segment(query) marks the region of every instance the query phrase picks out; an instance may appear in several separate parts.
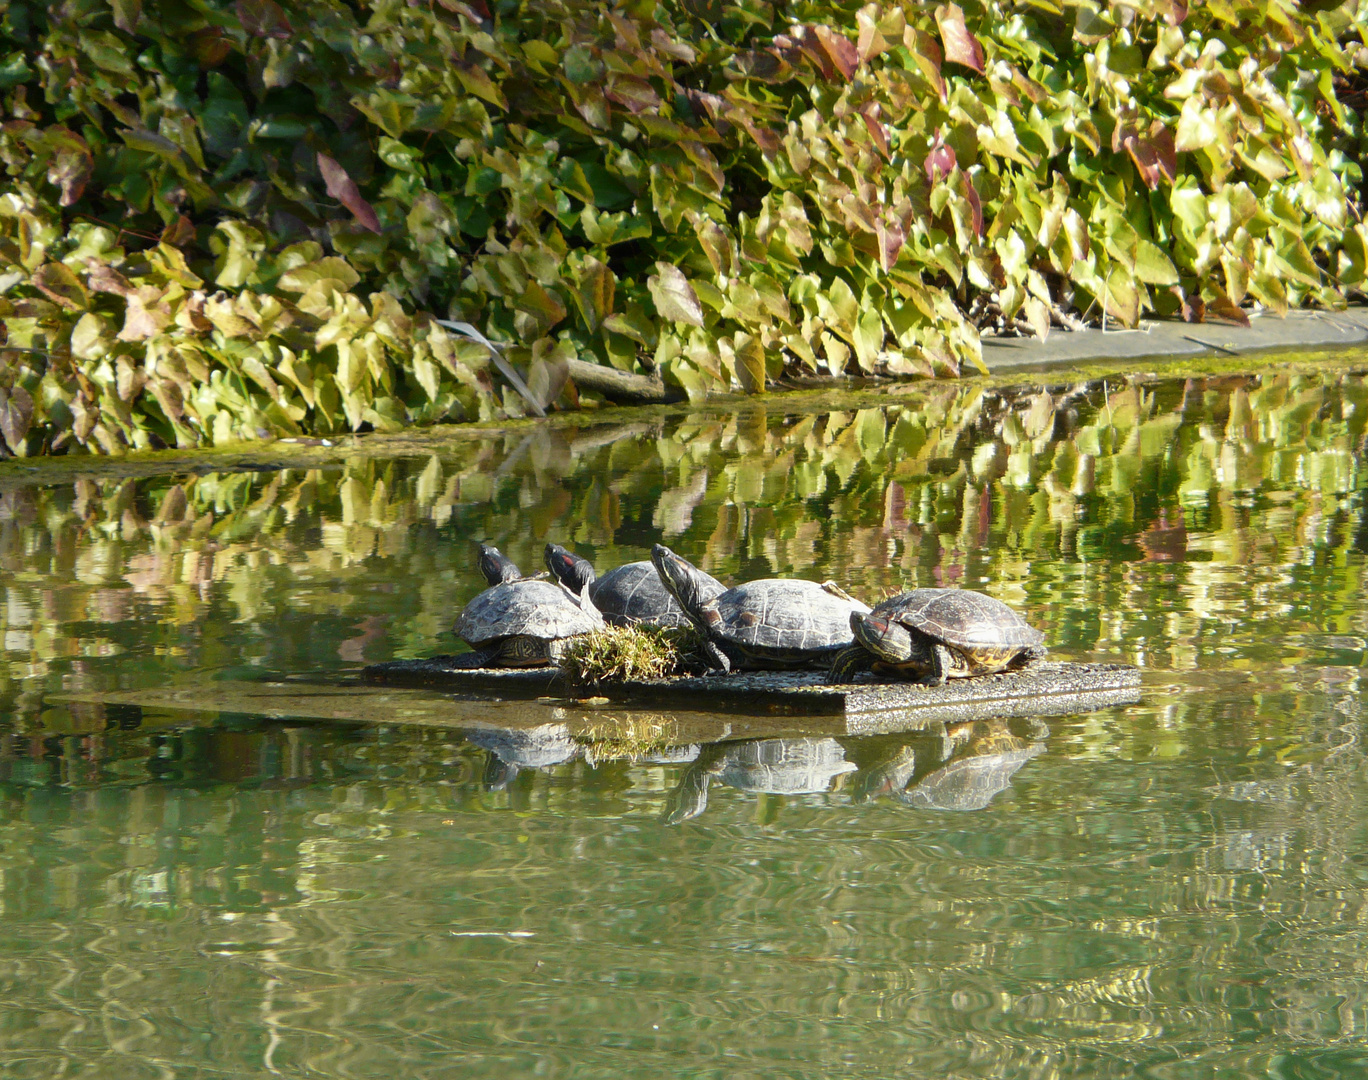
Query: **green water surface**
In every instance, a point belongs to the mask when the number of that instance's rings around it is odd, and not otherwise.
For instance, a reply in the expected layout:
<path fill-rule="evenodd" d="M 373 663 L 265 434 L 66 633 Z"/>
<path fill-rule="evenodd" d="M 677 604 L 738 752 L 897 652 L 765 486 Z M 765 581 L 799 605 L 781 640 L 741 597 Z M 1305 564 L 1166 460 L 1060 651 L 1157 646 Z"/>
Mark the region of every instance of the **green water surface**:
<path fill-rule="evenodd" d="M 1368 765 L 1361 737 L 1368 602 L 1365 597 L 1368 382 L 1342 367 L 1314 373 L 1124 380 L 997 392 L 974 384 L 927 387 L 837 410 L 781 399 L 609 424 L 460 437 L 422 457 L 349 456 L 323 467 L 36 483 L 11 466 L 0 478 L 0 1072 L 12 1078 L 521 1077 L 1295 1078 L 1368 1076 Z M 507 705 L 551 719 L 523 742 L 392 724 L 263 721 L 241 712 L 195 716 L 98 703 L 102 694 L 292 674 L 337 675 L 367 662 L 453 651 L 453 615 L 480 589 L 474 541 L 493 542 L 531 571 L 552 539 L 610 567 L 664 542 L 727 581 L 778 575 L 834 580 L 867 601 L 916 585 L 960 585 L 998 595 L 1043 629 L 1056 658 L 1132 662 L 1146 673 L 1143 702 L 1085 714 L 906 735 L 626 750 L 556 726 L 551 704 Z"/>

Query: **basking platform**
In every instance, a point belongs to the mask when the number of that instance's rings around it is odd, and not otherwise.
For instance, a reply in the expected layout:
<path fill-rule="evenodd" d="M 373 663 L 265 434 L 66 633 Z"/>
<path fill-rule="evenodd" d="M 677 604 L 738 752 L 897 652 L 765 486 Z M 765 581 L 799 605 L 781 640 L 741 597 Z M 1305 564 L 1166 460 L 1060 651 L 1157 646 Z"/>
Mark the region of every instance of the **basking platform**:
<path fill-rule="evenodd" d="M 924 719 L 951 722 L 1003 716 L 1060 715 L 1139 700 L 1140 670 L 1124 664 L 1086 664 L 1041 660 L 995 675 L 951 680 L 939 688 L 863 675 L 853 684 L 830 685 L 822 671 L 750 672 L 729 675 L 606 683 L 591 687 L 570 687 L 557 669 L 499 669 L 471 667 L 470 654 L 417 660 L 392 661 L 367 667 L 362 676 L 372 684 L 440 689 L 470 694 L 535 697 L 550 695 L 572 699 L 593 698 L 635 707 L 676 708 L 762 716 L 866 716 L 875 714 L 926 710 Z"/>
<path fill-rule="evenodd" d="M 826 686 L 821 672 L 766 673 L 621 684 L 590 689 L 568 687 L 553 669 L 470 669 L 442 659 L 381 665 L 367 670 L 367 678 L 287 676 L 261 681 L 197 681 L 133 690 L 48 695 L 50 731 L 71 734 L 195 725 L 231 716 L 370 725 L 398 725 L 514 737 L 520 732 L 540 736 L 553 730 L 591 745 L 680 746 L 747 739 L 879 735 L 922 730 L 971 721 L 1067 716 L 1137 702 L 1141 695 L 1140 671 L 1125 665 L 1038 661 L 1018 671 L 953 681 L 941 687 L 868 680 L 841 686 Z"/>

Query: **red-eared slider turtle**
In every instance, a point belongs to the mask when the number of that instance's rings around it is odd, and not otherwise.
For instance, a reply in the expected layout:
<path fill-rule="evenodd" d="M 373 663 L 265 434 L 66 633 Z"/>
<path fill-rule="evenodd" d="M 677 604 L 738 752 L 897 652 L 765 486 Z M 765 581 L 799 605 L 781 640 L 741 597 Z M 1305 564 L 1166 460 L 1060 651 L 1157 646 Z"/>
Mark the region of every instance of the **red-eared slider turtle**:
<path fill-rule="evenodd" d="M 654 546 L 651 559 L 662 581 L 704 638 L 703 646 L 709 665 L 725 673 L 735 669 L 791 668 L 830 662 L 839 651 L 850 646 L 853 639 L 850 627 L 852 615 L 867 613 L 870 609 L 829 582 L 821 584 L 798 579 L 763 579 L 740 585 L 708 598 L 712 579 L 663 545 Z"/>
<path fill-rule="evenodd" d="M 1009 787 L 1014 774 L 1032 758 L 1043 752 L 1044 743 L 1035 743 L 990 753 L 980 753 L 958 756 L 942 767 L 928 774 L 913 786 L 900 793 L 895 792 L 894 797 L 908 805 L 929 809 L 956 811 L 971 811 L 985 808 L 996 795 Z"/>
<path fill-rule="evenodd" d="M 522 770 L 547 768 L 577 759 L 582 753 L 582 748 L 571 736 L 565 724 L 549 723 L 526 729 L 473 729 L 464 733 L 467 741 L 490 752 L 482 779 L 488 790 L 503 790 Z"/>
<path fill-rule="evenodd" d="M 545 550 L 545 562 L 553 577 L 577 595 L 587 584 L 590 597 L 608 624 L 619 626 L 642 624 L 683 628 L 691 625 L 691 621 L 665 587 L 651 561 L 640 561 L 623 564 L 598 578 L 590 561 L 568 551 L 560 545 L 548 543 Z M 706 580 L 703 599 L 709 599 L 726 591 L 726 586 L 699 571 Z"/>
<path fill-rule="evenodd" d="M 885 600 L 868 613 L 851 615 L 851 627 L 856 643 L 837 655 L 832 665 L 830 682 L 847 682 L 858 670 L 870 669 L 938 687 L 948 678 L 992 674 L 1019 662 L 1044 656 L 1043 635 L 1002 602 L 981 593 L 960 589 L 917 589 Z"/>
<path fill-rule="evenodd" d="M 522 579 L 495 585 L 476 596 L 461 613 L 455 627 L 455 633 L 476 650 L 481 666 L 512 667 L 531 667 L 551 664 L 561 656 L 566 639 L 601 629 L 605 624 L 585 592 L 577 597 L 560 584 L 542 580 Z"/>
<path fill-rule="evenodd" d="M 518 566 L 508 557 L 504 555 L 495 547 L 480 543 L 479 548 L 478 566 L 482 575 L 490 587 L 520 580 L 524 577 Z"/>
<path fill-rule="evenodd" d="M 930 731 L 921 740 L 914 737 L 862 776 L 855 789 L 860 795 L 886 794 L 904 805 L 927 809 L 970 811 L 985 808 L 997 794 L 1009 787 L 1012 777 L 1027 761 L 1043 752 L 1048 728 L 1038 720 L 1028 720 L 1019 726 L 999 719 L 956 725 L 952 732 L 941 727 L 939 736 Z"/>
<path fill-rule="evenodd" d="M 698 816 L 706 809 L 709 783 L 714 778 L 738 790 L 771 794 L 812 794 L 828 792 L 835 777 L 855 771 L 858 766 L 846 760 L 843 747 L 833 738 L 777 738 L 712 744 L 704 748 L 684 774 L 677 788 L 671 794 L 663 820 L 668 824 L 676 824 Z"/>

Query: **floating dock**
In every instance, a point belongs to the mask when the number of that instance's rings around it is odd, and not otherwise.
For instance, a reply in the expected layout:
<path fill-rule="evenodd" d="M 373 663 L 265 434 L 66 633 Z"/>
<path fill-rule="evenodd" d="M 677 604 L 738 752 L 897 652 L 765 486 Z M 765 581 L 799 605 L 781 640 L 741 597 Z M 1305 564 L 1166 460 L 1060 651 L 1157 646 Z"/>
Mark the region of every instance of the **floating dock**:
<path fill-rule="evenodd" d="M 978 720 L 1067 716 L 1140 701 L 1141 671 L 1126 665 L 1037 661 L 1016 671 L 950 681 L 939 688 L 868 678 L 847 685 L 828 685 L 822 672 L 773 672 L 622 683 L 590 688 L 568 686 L 557 669 L 485 669 L 462 666 L 458 657 L 377 664 L 358 676 L 319 677 L 289 676 L 258 681 L 198 681 L 133 690 L 48 695 L 52 730 L 71 734 L 183 726 L 233 715 L 277 720 L 413 726 L 465 732 L 526 732 L 553 725 L 589 742 L 625 739 L 677 745 L 759 738 L 890 734 Z"/>
<path fill-rule="evenodd" d="M 756 716 L 870 716 L 876 714 L 917 712 L 924 719 L 951 722 L 1007 716 L 1060 715 L 1139 701 L 1141 680 L 1139 669 L 1123 664 L 1090 664 L 1040 660 L 994 675 L 950 680 L 940 687 L 880 679 L 867 673 L 849 684 L 828 684 L 824 671 L 748 672 L 726 675 L 602 683 L 591 687 L 571 687 L 556 668 L 506 669 L 470 667 L 470 654 L 381 663 L 364 669 L 363 677 L 368 683 L 510 697 L 554 696 L 578 701 L 589 700 L 633 707 L 672 708 Z"/>

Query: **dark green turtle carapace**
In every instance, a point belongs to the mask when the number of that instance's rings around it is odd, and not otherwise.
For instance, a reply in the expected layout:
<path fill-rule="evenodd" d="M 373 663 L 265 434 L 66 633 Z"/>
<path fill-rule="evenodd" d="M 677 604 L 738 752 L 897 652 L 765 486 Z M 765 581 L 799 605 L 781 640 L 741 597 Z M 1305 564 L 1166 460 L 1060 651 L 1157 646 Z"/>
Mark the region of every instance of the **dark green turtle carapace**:
<path fill-rule="evenodd" d="M 982 593 L 961 589 L 916 589 L 885 600 L 868 612 L 851 615 L 851 629 L 856 643 L 838 654 L 832 664 L 830 682 L 847 682 L 860 670 L 870 670 L 935 686 L 951 678 L 989 674 L 1001 671 L 1013 664 L 1045 655 L 1044 636 L 1007 605 Z"/>

